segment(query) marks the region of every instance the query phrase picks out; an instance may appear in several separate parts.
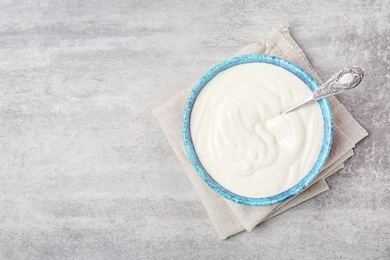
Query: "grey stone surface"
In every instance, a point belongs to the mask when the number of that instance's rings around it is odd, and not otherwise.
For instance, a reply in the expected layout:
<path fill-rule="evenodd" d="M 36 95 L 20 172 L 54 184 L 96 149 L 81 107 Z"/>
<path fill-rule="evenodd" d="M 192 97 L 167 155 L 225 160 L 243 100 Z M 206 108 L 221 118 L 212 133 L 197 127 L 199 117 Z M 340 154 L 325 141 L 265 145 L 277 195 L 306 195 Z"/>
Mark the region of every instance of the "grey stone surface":
<path fill-rule="evenodd" d="M 390 1 L 204 1 L 106 1 L 0 1 L 0 259 L 321 259 L 390 259 L 390 135 L 389 131 L 390 85 Z M 153 109 L 183 87 L 194 81 L 213 65 L 231 55 L 241 47 L 265 36 L 271 29 L 285 23 L 290 23 L 292 34 L 308 55 L 321 76 L 325 79 L 347 64 L 358 64 L 366 68 L 366 80 L 356 90 L 343 94 L 340 99 L 370 134 L 356 149 L 356 154 L 343 170 L 329 179 L 331 190 L 259 226 L 252 233 L 241 233 L 225 241 L 219 240 L 200 202 L 151 113 Z"/>

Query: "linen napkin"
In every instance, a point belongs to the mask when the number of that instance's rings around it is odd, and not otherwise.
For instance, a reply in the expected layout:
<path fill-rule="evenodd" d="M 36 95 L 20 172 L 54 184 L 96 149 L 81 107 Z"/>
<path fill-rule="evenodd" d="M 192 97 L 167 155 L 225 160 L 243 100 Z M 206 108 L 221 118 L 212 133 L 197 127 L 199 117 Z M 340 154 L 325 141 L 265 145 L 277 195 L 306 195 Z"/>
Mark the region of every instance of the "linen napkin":
<path fill-rule="evenodd" d="M 163 131 L 199 196 L 220 238 L 223 239 L 245 230 L 250 231 L 258 224 L 283 212 L 329 189 L 325 178 L 344 167 L 344 162 L 353 155 L 353 147 L 369 133 L 357 122 L 340 102 L 334 97 L 328 97 L 332 110 L 334 125 L 334 134 L 332 146 L 328 159 L 323 169 L 311 186 L 296 196 L 287 201 L 272 206 L 256 207 L 244 206 L 225 199 L 212 190 L 201 178 L 193 167 L 187 156 L 181 135 L 182 117 L 186 101 L 194 84 L 179 92 L 159 107 L 153 111 Z M 319 84 L 323 83 L 311 65 L 303 52 L 291 36 L 286 25 L 274 31 L 261 42 L 256 42 L 245 47 L 233 56 L 238 56 L 246 54 L 264 54 L 281 57 L 299 66 L 309 73 Z"/>

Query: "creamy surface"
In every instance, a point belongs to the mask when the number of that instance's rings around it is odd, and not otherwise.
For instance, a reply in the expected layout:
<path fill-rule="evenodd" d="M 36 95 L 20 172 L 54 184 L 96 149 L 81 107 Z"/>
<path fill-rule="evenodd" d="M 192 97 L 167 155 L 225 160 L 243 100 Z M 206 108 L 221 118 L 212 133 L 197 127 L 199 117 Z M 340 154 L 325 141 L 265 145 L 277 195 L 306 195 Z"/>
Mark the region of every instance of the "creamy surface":
<path fill-rule="evenodd" d="M 191 134 L 198 157 L 206 170 L 217 182 L 232 192 L 247 197 L 266 197 L 278 194 L 290 188 L 299 182 L 310 170 L 318 157 L 322 142 L 323 134 L 323 119 L 319 105 L 315 103 L 285 115 L 279 115 L 283 109 L 299 101 L 311 93 L 309 89 L 297 76 L 275 65 L 256 63 L 250 63 L 233 67 L 218 74 L 203 88 L 196 100 L 191 115 Z"/>

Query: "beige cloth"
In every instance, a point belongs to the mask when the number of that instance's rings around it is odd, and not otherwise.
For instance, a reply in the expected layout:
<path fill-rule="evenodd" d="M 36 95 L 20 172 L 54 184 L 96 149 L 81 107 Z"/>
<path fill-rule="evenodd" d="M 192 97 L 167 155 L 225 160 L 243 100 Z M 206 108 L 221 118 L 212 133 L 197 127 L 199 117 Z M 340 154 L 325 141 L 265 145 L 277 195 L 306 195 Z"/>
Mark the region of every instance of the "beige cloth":
<path fill-rule="evenodd" d="M 159 123 L 174 151 L 183 166 L 185 171 L 202 201 L 209 216 L 220 238 L 224 239 L 244 230 L 250 231 L 258 224 L 288 209 L 329 189 L 324 179 L 344 166 L 344 162 L 353 155 L 355 144 L 369 134 L 357 122 L 339 101 L 333 97 L 328 98 L 331 106 L 334 120 L 334 134 L 332 148 L 328 159 L 322 171 L 310 187 L 290 200 L 272 206 L 256 207 L 245 206 L 226 200 L 207 186 L 194 169 L 186 154 L 181 133 L 182 117 L 186 101 L 193 86 L 193 84 L 178 93 L 155 110 L 154 113 Z M 272 32 L 264 41 L 251 44 L 240 50 L 235 56 L 246 54 L 266 54 L 280 57 L 290 61 L 304 69 L 321 85 L 322 81 L 314 70 L 303 52 L 290 35 L 286 26 Z"/>

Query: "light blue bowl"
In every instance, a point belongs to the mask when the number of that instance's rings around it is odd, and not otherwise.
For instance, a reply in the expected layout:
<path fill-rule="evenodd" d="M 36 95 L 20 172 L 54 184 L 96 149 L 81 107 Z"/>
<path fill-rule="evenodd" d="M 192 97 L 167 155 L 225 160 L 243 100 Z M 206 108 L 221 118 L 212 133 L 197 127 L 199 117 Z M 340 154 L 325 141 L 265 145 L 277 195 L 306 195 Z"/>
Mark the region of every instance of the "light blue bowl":
<path fill-rule="evenodd" d="M 252 206 L 264 206 L 276 204 L 286 200 L 296 195 L 301 192 L 312 183 L 323 167 L 329 154 L 331 148 L 333 133 L 333 129 L 331 108 L 327 99 L 322 99 L 318 101 L 322 114 L 324 122 L 324 134 L 320 153 L 314 165 L 308 174 L 299 182 L 291 188 L 274 196 L 258 198 L 252 198 L 241 196 L 230 191 L 222 186 L 212 178 L 204 168 L 198 157 L 192 141 L 190 127 L 190 121 L 192 109 L 198 95 L 206 84 L 219 73 L 234 66 L 249 63 L 265 63 L 275 65 L 285 69 L 298 77 L 313 91 L 319 88 L 318 83 L 305 71 L 293 63 L 277 57 L 264 55 L 245 55 L 227 60 L 217 65 L 208 71 L 197 83 L 191 92 L 185 107 L 183 118 L 182 133 L 186 150 L 189 158 L 199 175 L 211 188 L 224 197 L 236 203 Z"/>

